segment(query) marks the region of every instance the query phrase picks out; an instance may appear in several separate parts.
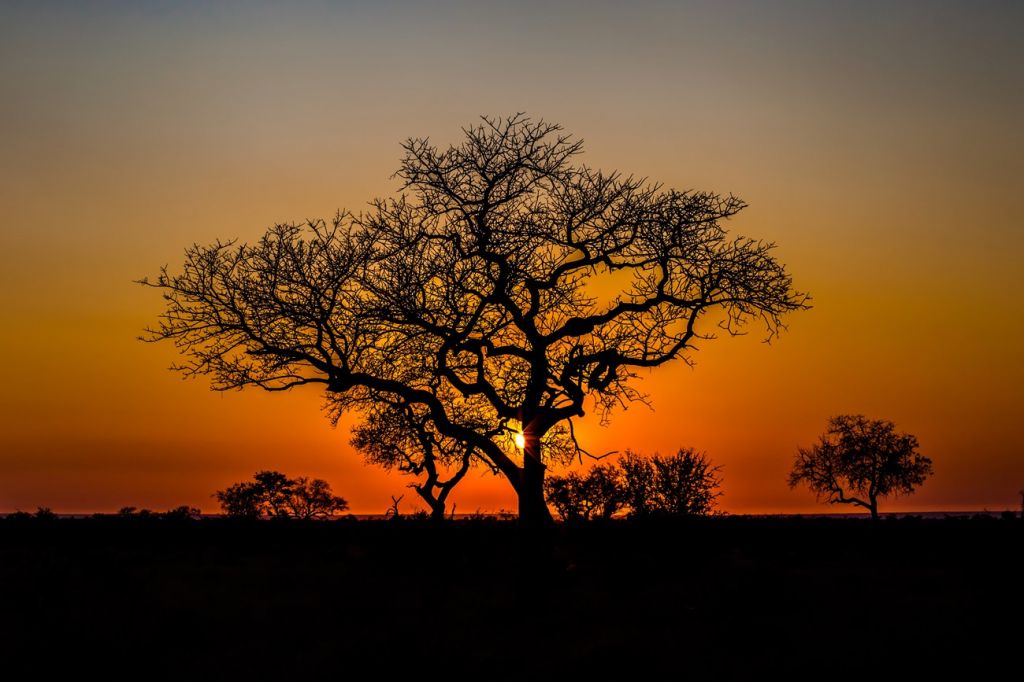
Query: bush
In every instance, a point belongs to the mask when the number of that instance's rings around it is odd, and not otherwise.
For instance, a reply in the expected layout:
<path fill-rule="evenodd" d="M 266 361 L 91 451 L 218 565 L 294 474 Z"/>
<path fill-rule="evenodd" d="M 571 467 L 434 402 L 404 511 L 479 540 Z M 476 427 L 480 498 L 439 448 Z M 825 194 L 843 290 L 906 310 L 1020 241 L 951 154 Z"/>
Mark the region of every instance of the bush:
<path fill-rule="evenodd" d="M 623 507 L 624 500 L 621 473 L 614 465 L 595 465 L 584 477 L 572 471 L 564 477 L 550 476 L 546 483 L 547 498 L 564 521 L 586 521 L 592 518 L 610 518 Z"/>
<path fill-rule="evenodd" d="M 597 465 L 583 475 L 573 472 L 563 476 L 549 476 L 546 485 L 546 498 L 563 520 L 568 522 L 587 521 L 593 518 L 610 518 L 624 510 L 632 517 L 665 516 L 702 516 L 714 513 L 716 500 L 721 494 L 720 467 L 714 466 L 706 455 L 691 448 L 681 448 L 675 455 L 646 458 L 628 450 L 617 464 Z"/>
<path fill-rule="evenodd" d="M 721 495 L 720 467 L 713 466 L 706 455 L 691 448 L 682 448 L 673 456 L 656 455 L 648 459 L 630 451 L 620 460 L 626 497 L 633 516 L 667 515 L 676 516 L 704 516 L 714 512 L 716 499 Z"/>

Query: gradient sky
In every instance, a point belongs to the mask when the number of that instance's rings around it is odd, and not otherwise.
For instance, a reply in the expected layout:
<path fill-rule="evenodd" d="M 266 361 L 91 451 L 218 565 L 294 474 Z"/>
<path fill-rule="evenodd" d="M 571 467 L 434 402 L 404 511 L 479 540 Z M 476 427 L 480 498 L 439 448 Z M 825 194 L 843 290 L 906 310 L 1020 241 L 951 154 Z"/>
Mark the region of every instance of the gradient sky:
<path fill-rule="evenodd" d="M 860 413 L 890 420 L 918 437 L 937 472 L 915 496 L 889 502 L 883 509 L 1003 509 L 1015 506 L 1024 483 L 1024 362 L 1020 354 L 1024 319 L 1024 4 L 1006 2 L 484 2 L 310 3 L 284 7 L 173 2 L 76 3 L 6 2 L 0 7 L 0 295 L 4 373 L 0 397 L 0 511 L 48 506 L 59 512 L 113 511 L 124 505 L 164 509 L 184 503 L 215 511 L 211 493 L 262 468 L 327 478 L 359 514 L 382 512 L 409 481 L 365 465 L 348 445 L 347 429 L 329 427 L 317 391 L 212 393 L 204 381 L 183 381 L 168 369 L 174 349 L 135 340 L 162 309 L 158 293 L 132 284 L 165 264 L 179 265 L 186 245 L 222 238 L 256 239 L 272 223 L 330 215 L 394 191 L 400 140 L 413 135 L 449 143 L 480 114 L 503 115 L 519 111 L 558 122 L 585 141 L 587 164 L 649 177 L 675 187 L 736 193 L 750 204 L 730 225 L 734 232 L 775 241 L 799 288 L 812 292 L 814 309 L 789 317 L 789 331 L 768 347 L 755 336 L 704 343 L 693 370 L 680 363 L 645 380 L 655 410 L 636 405 L 605 429 L 586 421 L 580 433 L 592 450 L 672 451 L 683 445 L 703 449 L 724 468 L 724 509 L 734 513 L 830 511 L 784 481 L 797 447 L 811 444 L 834 413 Z M 508 486 L 482 473 L 465 481 L 455 496 L 459 512 L 516 508 Z"/>

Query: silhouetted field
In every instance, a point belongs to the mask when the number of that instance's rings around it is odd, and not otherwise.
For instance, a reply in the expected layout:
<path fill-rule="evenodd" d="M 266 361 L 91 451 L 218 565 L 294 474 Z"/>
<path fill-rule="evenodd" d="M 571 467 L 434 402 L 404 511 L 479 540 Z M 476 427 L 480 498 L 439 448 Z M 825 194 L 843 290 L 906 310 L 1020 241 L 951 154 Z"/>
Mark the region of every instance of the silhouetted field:
<path fill-rule="evenodd" d="M 150 679 L 340 678 L 385 679 L 427 670 L 460 678 L 606 679 L 625 663 L 639 676 L 741 678 L 771 674 L 832 679 L 966 671 L 977 675 L 1019 662 L 1024 594 L 1024 525 L 1017 519 L 882 520 L 723 517 L 670 523 L 606 523 L 554 530 L 546 549 L 524 541 L 514 522 L 462 521 L 438 527 L 419 522 L 235 523 L 228 520 L 102 519 L 0 520 L 0 642 L 6 679 L 30 679 L 63 670 Z"/>

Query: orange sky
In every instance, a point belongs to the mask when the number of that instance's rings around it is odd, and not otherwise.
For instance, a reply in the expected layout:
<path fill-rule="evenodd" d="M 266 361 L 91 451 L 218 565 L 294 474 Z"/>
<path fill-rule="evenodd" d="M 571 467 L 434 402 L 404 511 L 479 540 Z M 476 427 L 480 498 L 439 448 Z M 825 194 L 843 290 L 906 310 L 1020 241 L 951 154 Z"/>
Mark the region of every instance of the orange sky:
<path fill-rule="evenodd" d="M 0 512 L 46 505 L 60 512 L 111 511 L 125 505 L 162 509 L 186 503 L 215 511 L 211 493 L 264 467 L 328 479 L 359 513 L 382 512 L 408 481 L 364 465 L 320 413 L 317 392 L 217 394 L 167 371 L 174 349 L 135 340 L 161 309 L 158 294 L 131 282 L 181 260 L 185 245 L 222 238 L 256 239 L 271 223 L 328 215 L 393 191 L 402 138 L 423 135 L 445 144 L 478 115 L 523 111 L 558 122 L 585 140 L 587 164 L 647 176 L 670 186 L 736 193 L 751 205 L 730 226 L 735 232 L 775 240 L 800 289 L 812 292 L 814 310 L 789 317 L 790 331 L 769 347 L 752 337 L 704 343 L 696 368 L 665 367 L 644 383 L 656 410 L 636 405 L 606 428 L 586 423 L 580 432 L 592 450 L 673 451 L 684 444 L 706 450 L 725 470 L 724 509 L 735 513 L 823 511 L 805 491 L 790 491 L 784 481 L 796 447 L 811 444 L 832 414 L 855 412 L 890 420 L 918 437 L 936 472 L 916 496 L 888 503 L 887 509 L 1002 509 L 1015 506 L 1024 483 L 1024 364 L 1019 353 L 1024 311 L 1024 51 L 1018 34 L 1024 15 L 1019 3 L 633 3 L 386 3 L 310 4 L 284 10 L 155 3 L 5 3 L 0 10 L 0 192 L 0 302 L 4 315 L 0 347 L 6 368 L 0 395 Z M 482 474 L 465 482 L 455 496 L 459 511 L 514 509 L 507 485 Z"/>

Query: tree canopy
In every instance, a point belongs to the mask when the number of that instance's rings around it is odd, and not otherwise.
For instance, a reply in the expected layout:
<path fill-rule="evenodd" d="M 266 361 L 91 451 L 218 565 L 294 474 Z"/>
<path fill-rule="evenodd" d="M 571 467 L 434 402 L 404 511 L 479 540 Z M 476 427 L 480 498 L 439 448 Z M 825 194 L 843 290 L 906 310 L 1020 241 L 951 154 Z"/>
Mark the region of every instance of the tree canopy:
<path fill-rule="evenodd" d="M 591 408 L 604 420 L 614 408 L 644 397 L 635 384 L 639 372 L 676 360 L 689 362 L 698 340 L 713 338 L 715 328 L 738 334 L 752 320 L 761 323 L 769 339 L 780 331 L 784 314 L 806 307 L 806 296 L 793 289 L 791 277 L 773 255 L 773 244 L 729 235 L 723 224 L 746 206 L 739 198 L 707 192 L 680 191 L 616 172 L 606 173 L 575 162 L 583 147 L 556 124 L 516 115 L 463 128 L 463 142 L 441 149 L 425 138 L 407 140 L 397 176 L 403 184 L 397 197 L 376 200 L 362 213 L 339 212 L 333 220 L 275 225 L 254 245 L 223 241 L 189 247 L 180 273 L 164 268 L 150 284 L 162 290 L 166 308 L 148 338 L 172 340 L 187 360 L 177 368 L 189 375 L 208 375 L 218 390 L 255 386 L 274 392 L 312 383 L 324 388 L 331 411 L 367 411 L 370 424 L 383 418 L 379 405 L 390 404 L 505 476 L 519 496 L 520 517 L 528 522 L 550 519 L 542 493 L 551 434 L 572 432 L 572 422 Z M 520 449 L 494 434 L 520 435 Z"/>
<path fill-rule="evenodd" d="M 804 483 L 820 498 L 831 504 L 839 503 L 856 505 L 869 510 L 874 519 L 878 519 L 878 498 L 891 495 L 912 494 L 933 472 L 931 459 L 918 453 L 919 442 L 912 434 L 896 432 L 894 422 L 882 420 L 872 420 L 860 415 L 838 415 L 829 419 L 827 431 L 820 437 L 819 442 L 808 449 L 800 448 L 789 477 L 790 488 Z"/>

